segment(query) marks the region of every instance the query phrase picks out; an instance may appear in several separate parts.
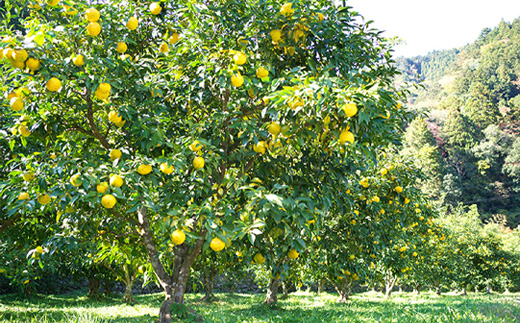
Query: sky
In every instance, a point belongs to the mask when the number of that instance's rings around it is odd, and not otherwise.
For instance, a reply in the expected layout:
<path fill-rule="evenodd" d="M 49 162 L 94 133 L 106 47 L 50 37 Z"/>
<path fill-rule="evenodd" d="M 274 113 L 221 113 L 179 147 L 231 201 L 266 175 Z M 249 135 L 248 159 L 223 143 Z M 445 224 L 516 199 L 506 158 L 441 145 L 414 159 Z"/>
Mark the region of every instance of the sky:
<path fill-rule="evenodd" d="M 403 40 L 405 44 L 395 47 L 395 56 L 404 56 L 408 57 L 427 54 L 434 50 L 458 48 L 476 40 L 484 28 L 493 28 L 498 25 L 501 20 L 511 22 L 516 18 L 520 17 L 520 0 L 434 0 L 347 0 L 346 5 L 352 7 L 362 15 L 365 19 L 374 21 L 373 27 L 385 31 L 385 37 L 397 36 Z"/>

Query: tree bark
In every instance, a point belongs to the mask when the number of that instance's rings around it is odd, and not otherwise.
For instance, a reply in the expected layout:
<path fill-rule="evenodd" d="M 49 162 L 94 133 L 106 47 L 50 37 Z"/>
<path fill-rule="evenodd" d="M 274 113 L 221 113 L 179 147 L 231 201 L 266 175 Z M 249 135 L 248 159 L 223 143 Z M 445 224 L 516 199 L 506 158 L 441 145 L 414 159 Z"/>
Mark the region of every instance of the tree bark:
<path fill-rule="evenodd" d="M 393 288 L 397 280 L 397 276 L 394 277 L 391 272 L 392 271 L 388 270 L 385 277 L 385 296 L 386 298 L 390 298 Z"/>
<path fill-rule="evenodd" d="M 99 292 L 99 290 L 101 283 L 99 279 L 93 276 L 89 276 L 88 279 L 89 290 L 88 297 L 92 297 L 97 295 Z"/>
<path fill-rule="evenodd" d="M 324 279 L 320 279 L 318 283 L 318 289 L 317 291 L 318 295 L 321 295 L 323 292 L 325 281 Z"/>
<path fill-rule="evenodd" d="M 133 298 L 132 290 L 136 277 L 130 273 L 129 269 L 127 264 L 125 262 L 124 266 L 125 280 L 124 282 L 126 287 L 125 292 L 123 298 L 123 302 L 130 303 L 135 303 L 135 301 Z"/>
<path fill-rule="evenodd" d="M 289 283 L 286 279 L 285 281 L 281 282 L 282 288 L 282 296 L 279 298 L 283 299 L 287 299 L 288 297 L 289 287 Z"/>
<path fill-rule="evenodd" d="M 466 296 L 467 295 L 466 288 L 463 288 L 461 292 L 462 297 L 463 296 Z"/>
<path fill-rule="evenodd" d="M 416 295 L 420 295 L 421 285 L 417 283 L 418 284 L 414 284 L 414 291 Z"/>
<path fill-rule="evenodd" d="M 439 297 L 441 295 L 442 291 L 442 287 L 439 283 L 436 287 L 436 293 Z"/>
<path fill-rule="evenodd" d="M 341 284 L 341 285 L 336 284 L 331 278 L 328 279 L 340 297 L 337 302 L 346 303 L 349 299 L 349 298 L 351 291 L 351 283 L 352 282 L 347 279 L 342 279 Z"/>
<path fill-rule="evenodd" d="M 110 294 L 112 290 L 113 284 L 112 280 L 108 278 L 105 278 L 103 284 L 104 290 L 104 294 L 106 295 Z"/>
<path fill-rule="evenodd" d="M 172 323 L 172 318 L 171 307 L 174 303 L 183 304 L 186 285 L 189 277 L 190 269 L 202 249 L 206 232 L 206 228 L 197 234 L 201 238 L 195 242 L 191 248 L 185 244 L 179 245 L 175 247 L 175 252 L 173 270 L 171 275 L 167 273 L 159 258 L 153 237 L 153 235 L 147 215 L 147 210 L 143 205 L 138 211 L 138 219 L 142 230 L 141 235 L 144 243 L 155 274 L 165 294 L 165 299 L 160 309 L 158 323 Z M 196 313 L 191 309 L 189 309 L 192 314 Z M 196 317 L 200 320 L 200 315 Z"/>
<path fill-rule="evenodd" d="M 202 300 L 202 301 L 209 302 L 213 301 L 218 299 L 217 298 L 213 293 L 214 287 L 214 283 L 217 272 L 217 271 L 214 265 L 210 265 L 208 270 L 204 270 L 204 279 L 205 295 Z"/>
<path fill-rule="evenodd" d="M 475 286 L 475 294 L 478 294 L 479 290 L 478 291 L 478 286 Z"/>
<path fill-rule="evenodd" d="M 278 287 L 280 283 L 280 279 L 276 279 L 272 278 L 271 279 L 267 292 L 266 298 L 264 302 L 265 304 L 270 305 L 276 305 L 277 303 L 277 295 Z"/>
<path fill-rule="evenodd" d="M 489 280 L 487 280 L 486 283 L 486 292 L 487 294 L 491 294 L 492 292 Z"/>

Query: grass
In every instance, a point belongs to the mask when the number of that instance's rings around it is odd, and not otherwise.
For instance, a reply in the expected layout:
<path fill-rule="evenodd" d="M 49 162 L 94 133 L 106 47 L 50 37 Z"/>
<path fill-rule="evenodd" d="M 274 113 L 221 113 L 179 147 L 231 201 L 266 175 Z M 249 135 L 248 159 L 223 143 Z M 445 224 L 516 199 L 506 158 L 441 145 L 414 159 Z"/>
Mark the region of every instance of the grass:
<path fill-rule="evenodd" d="M 290 294 L 289 299 L 279 301 L 279 306 L 272 308 L 261 304 L 264 295 L 232 294 L 217 294 L 220 300 L 211 304 L 207 304 L 199 301 L 202 295 L 198 294 L 188 294 L 186 298 L 188 304 L 202 314 L 208 322 L 223 323 L 264 323 L 372 322 L 520 322 L 520 294 L 502 295 L 498 294 L 486 295 L 485 294 L 461 296 L 447 294 L 439 297 L 432 293 L 422 293 L 419 297 L 409 293 L 395 293 L 391 300 L 386 300 L 381 293 L 364 293 L 354 295 L 348 304 L 338 304 L 336 295 L 328 294 L 318 296 L 314 293 L 303 293 Z M 119 297 L 106 297 L 100 300 L 92 300 L 77 294 L 56 296 L 47 296 L 39 295 L 29 300 L 25 300 L 11 295 L 0 295 L 0 322 L 47 323 L 140 323 L 155 322 L 162 299 L 162 294 L 136 296 L 138 304 L 134 305 L 121 304 Z"/>

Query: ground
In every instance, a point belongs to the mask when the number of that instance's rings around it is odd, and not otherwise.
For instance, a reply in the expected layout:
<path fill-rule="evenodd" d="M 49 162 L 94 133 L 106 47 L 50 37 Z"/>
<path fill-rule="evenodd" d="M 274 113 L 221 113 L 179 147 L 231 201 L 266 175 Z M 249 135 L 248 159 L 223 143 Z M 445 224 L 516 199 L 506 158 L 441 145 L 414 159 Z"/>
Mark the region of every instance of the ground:
<path fill-rule="evenodd" d="M 386 301 L 381 293 L 364 293 L 354 295 L 348 304 L 340 304 L 336 302 L 338 296 L 331 294 L 318 296 L 314 293 L 301 292 L 291 295 L 289 299 L 280 301 L 279 306 L 274 309 L 261 304 L 265 295 L 231 294 L 217 294 L 220 301 L 209 305 L 199 301 L 203 295 L 199 294 L 187 294 L 187 302 L 203 315 L 209 322 L 222 323 L 254 323 L 267 322 L 271 323 L 358 322 L 474 322 L 520 322 L 520 293 L 503 295 L 499 294 L 487 295 L 483 294 L 463 296 L 448 294 L 439 297 L 432 293 L 422 293 L 419 297 L 409 293 L 395 293 L 391 300 Z M 90 300 L 83 296 L 72 295 L 50 296 L 39 295 L 28 301 L 9 295 L 0 295 L 0 322 L 49 323 L 107 323 L 154 322 L 162 299 L 162 294 L 137 296 L 138 305 L 122 305 L 119 297 L 106 297 L 100 300 Z"/>

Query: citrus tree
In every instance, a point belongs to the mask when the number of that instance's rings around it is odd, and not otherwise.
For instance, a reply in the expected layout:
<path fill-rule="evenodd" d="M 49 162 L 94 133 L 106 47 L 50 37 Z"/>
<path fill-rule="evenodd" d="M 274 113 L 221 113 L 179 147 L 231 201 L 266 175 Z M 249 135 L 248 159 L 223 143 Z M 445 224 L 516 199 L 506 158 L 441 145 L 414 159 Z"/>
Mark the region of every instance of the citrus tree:
<path fill-rule="evenodd" d="M 304 228 L 306 221 L 314 219 L 319 224 L 329 208 L 339 209 L 335 198 L 347 191 L 350 160 L 366 158 L 376 147 L 395 141 L 403 123 L 411 117 L 396 104 L 400 96 L 393 87 L 392 78 L 397 73 L 392 64 L 390 46 L 377 31 L 360 22 L 348 8 L 338 8 L 330 1 L 231 1 L 200 3 L 189 1 L 131 2 L 116 0 L 104 3 L 85 1 L 49 0 L 44 3 L 34 0 L 25 3 L 31 9 L 28 18 L 8 14 L 4 20 L 20 19 L 24 30 L 20 34 L 3 26 L 2 55 L 2 89 L 6 94 L 1 111 L 9 118 L 2 128 L 12 150 L 36 142 L 40 149 L 13 156 L 9 162 L 11 169 L 4 199 L 9 202 L 7 217 L 60 206 L 100 213 L 102 217 L 125 222 L 139 234 L 158 282 L 164 288 L 165 300 L 160 309 L 159 322 L 171 322 L 171 304 L 184 302 L 184 294 L 191 267 L 201 252 L 209 248 L 218 253 L 233 242 L 240 243 L 246 239 L 258 249 L 267 248 L 273 257 L 265 257 L 274 265 L 292 249 L 299 252 L 307 246 L 295 237 L 310 233 Z M 68 212 L 62 215 L 73 223 L 81 222 L 81 212 Z M 282 230 L 278 240 L 268 246 L 258 244 L 270 241 L 275 227 Z M 15 14 L 20 3 L 5 1 Z M 250 221 L 238 220 L 243 211 L 250 215 Z"/>

